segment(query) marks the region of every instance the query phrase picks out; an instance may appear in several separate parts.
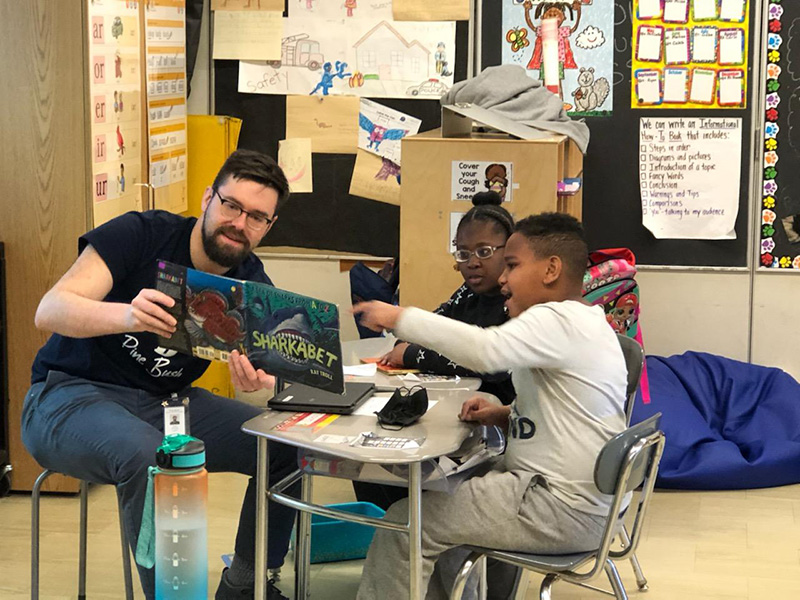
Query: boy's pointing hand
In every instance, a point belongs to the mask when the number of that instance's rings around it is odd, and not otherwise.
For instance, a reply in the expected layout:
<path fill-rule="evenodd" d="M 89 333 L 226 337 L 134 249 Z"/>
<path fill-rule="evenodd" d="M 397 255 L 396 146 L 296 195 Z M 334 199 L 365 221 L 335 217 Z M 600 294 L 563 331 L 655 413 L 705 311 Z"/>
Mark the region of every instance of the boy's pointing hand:
<path fill-rule="evenodd" d="M 394 329 L 403 310 L 401 307 L 377 301 L 359 303 L 353 306 L 353 315 L 361 315 L 360 323 L 370 329 L 375 331 L 390 330 Z"/>

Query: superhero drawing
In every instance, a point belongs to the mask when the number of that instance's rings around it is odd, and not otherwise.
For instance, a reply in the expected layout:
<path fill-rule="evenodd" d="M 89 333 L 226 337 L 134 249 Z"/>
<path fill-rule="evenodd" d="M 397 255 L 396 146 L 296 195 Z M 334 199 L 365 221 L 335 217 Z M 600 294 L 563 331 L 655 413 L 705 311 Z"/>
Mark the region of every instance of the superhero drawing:
<path fill-rule="evenodd" d="M 319 83 L 314 88 L 309 95 L 314 95 L 316 92 L 321 90 L 322 95 L 329 95 L 329 91 L 333 86 L 335 78 L 344 79 L 349 77 L 353 74 L 345 71 L 347 67 L 347 62 L 336 61 L 335 66 L 336 69 L 334 73 L 332 64 L 329 62 L 324 63 L 323 68 L 323 72 Z"/>
<path fill-rule="evenodd" d="M 369 142 L 366 149 L 377 153 L 380 146 L 383 141 L 394 140 L 394 141 L 402 139 L 408 133 L 408 129 L 393 128 L 389 129 L 374 123 L 362 113 L 359 116 L 359 127 L 367 132 Z"/>

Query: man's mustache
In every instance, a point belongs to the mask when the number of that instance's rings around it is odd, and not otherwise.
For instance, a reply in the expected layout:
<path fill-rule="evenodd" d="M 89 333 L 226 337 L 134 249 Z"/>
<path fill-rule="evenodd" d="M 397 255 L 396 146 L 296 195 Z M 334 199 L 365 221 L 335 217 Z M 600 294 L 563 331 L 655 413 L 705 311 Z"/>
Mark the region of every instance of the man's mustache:
<path fill-rule="evenodd" d="M 219 235 L 223 234 L 232 239 L 241 242 L 245 244 L 249 244 L 249 239 L 241 233 L 235 228 L 230 226 L 223 226 L 218 228 L 215 235 Z"/>

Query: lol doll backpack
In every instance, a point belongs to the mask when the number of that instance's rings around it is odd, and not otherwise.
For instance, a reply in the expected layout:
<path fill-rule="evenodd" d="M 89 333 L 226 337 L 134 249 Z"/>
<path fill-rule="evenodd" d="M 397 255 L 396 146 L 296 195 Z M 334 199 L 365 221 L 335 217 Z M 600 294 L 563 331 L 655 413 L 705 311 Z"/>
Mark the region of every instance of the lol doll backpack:
<path fill-rule="evenodd" d="M 635 278 L 636 272 L 635 257 L 631 250 L 624 248 L 590 251 L 588 267 L 584 275 L 582 294 L 585 300 L 591 304 L 603 306 L 607 321 L 614 331 L 632 338 L 644 347 L 641 331 L 638 321 L 640 312 L 639 289 Z M 649 388 L 645 364 L 640 385 L 643 402 L 647 404 L 650 400 Z"/>

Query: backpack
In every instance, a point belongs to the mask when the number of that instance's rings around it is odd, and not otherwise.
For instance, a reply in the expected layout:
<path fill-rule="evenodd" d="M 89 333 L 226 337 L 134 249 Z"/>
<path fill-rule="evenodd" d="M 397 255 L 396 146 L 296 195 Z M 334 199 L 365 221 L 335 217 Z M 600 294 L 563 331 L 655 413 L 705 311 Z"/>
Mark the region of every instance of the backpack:
<path fill-rule="evenodd" d="M 615 332 L 633 338 L 644 347 L 639 320 L 640 311 L 639 288 L 635 278 L 636 272 L 635 257 L 632 251 L 626 248 L 613 248 L 590 252 L 588 265 L 584 276 L 582 294 L 584 299 L 591 304 L 602 306 L 606 314 L 606 320 Z M 647 405 L 650 401 L 646 364 L 642 374 L 640 386 L 643 402 Z"/>

